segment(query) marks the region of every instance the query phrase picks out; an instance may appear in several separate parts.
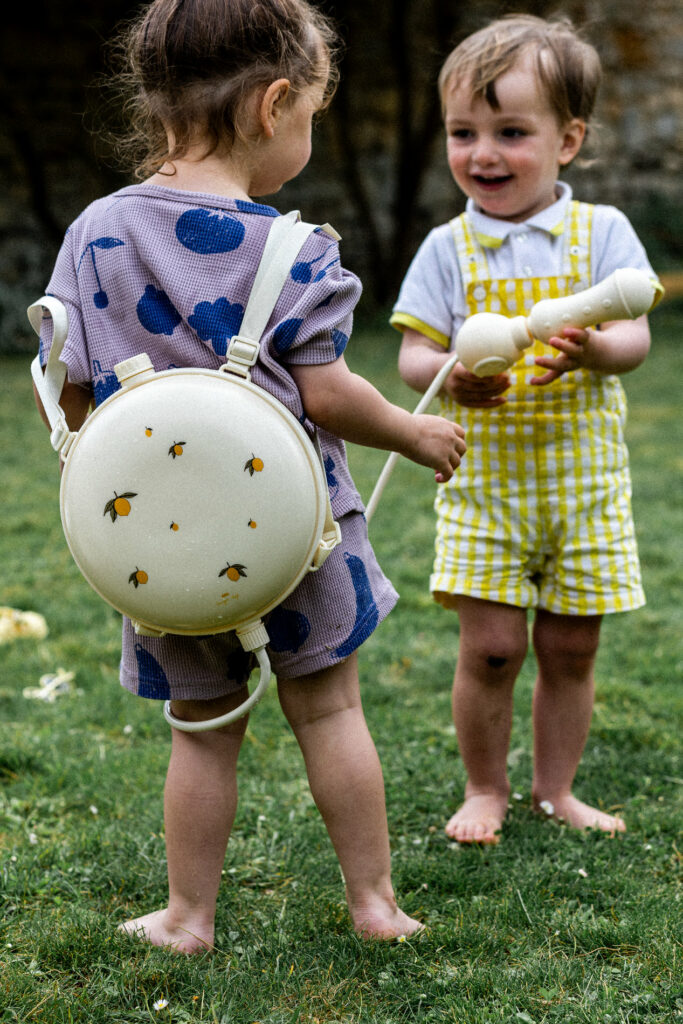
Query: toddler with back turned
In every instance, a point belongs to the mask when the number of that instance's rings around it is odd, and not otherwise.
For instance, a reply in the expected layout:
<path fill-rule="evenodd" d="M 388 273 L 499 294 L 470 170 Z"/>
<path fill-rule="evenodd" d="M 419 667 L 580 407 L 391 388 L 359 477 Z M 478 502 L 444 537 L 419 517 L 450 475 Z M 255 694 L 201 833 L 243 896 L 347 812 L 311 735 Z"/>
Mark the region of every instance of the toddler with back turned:
<path fill-rule="evenodd" d="M 71 430 L 80 428 L 93 400 L 99 405 L 117 386 L 113 365 L 144 350 L 158 371 L 173 366 L 220 367 L 230 338 L 237 333 L 276 209 L 256 199 L 273 193 L 302 170 L 310 157 L 312 117 L 327 104 L 334 79 L 334 32 L 323 14 L 304 0 L 154 0 L 131 25 L 122 39 L 143 155 L 140 182 L 92 203 L 68 230 L 48 288 L 68 308 L 69 334 L 61 357 L 69 370 L 61 401 Z M 302 750 L 311 789 L 341 864 L 352 925 L 360 935 L 390 938 L 414 932 L 420 925 L 398 907 L 393 893 L 382 771 L 362 712 L 356 650 L 394 606 L 396 595 L 369 546 L 363 506 L 347 467 L 344 440 L 399 452 L 448 480 L 465 450 L 462 428 L 437 416 L 414 416 L 386 401 L 366 380 L 350 372 L 343 357 L 360 291 L 359 279 L 342 268 L 335 234 L 321 228 L 310 235 L 297 259 L 313 272 L 290 274 L 265 332 L 251 379 L 283 402 L 307 427 L 317 426 L 333 508 L 343 539 L 318 572 L 308 575 L 267 621 L 269 659 L 277 676 L 280 704 Z M 237 804 L 237 758 L 247 722 L 244 717 L 213 731 L 187 732 L 174 728 L 165 792 L 165 823 L 169 892 L 167 905 L 121 925 L 126 932 L 185 953 L 211 948 L 221 871 Z M 252 661 L 233 635 L 143 637 L 124 618 L 121 681 L 132 693 L 170 702 L 175 718 L 197 721 L 218 717 L 244 702 Z M 41 335 L 43 365 L 51 342 L 51 323 L 46 318 Z"/>

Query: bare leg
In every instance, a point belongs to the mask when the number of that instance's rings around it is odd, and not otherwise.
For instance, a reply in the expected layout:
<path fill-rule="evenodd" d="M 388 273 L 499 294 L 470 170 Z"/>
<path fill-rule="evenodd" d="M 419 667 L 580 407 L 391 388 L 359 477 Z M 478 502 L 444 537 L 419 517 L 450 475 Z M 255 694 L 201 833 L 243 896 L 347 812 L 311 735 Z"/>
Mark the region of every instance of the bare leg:
<path fill-rule="evenodd" d="M 220 729 L 197 733 L 172 730 L 172 748 L 165 788 L 165 822 L 169 891 L 168 906 L 125 923 L 120 928 L 155 945 L 169 946 L 178 952 L 195 953 L 212 947 L 216 902 L 227 845 L 237 806 L 236 764 L 248 718 L 244 717 Z M 206 701 L 173 701 L 172 710 L 177 717 L 190 720 L 204 720 L 226 712 L 243 701 L 247 694 L 244 687 L 237 693 L 218 700 Z"/>
<path fill-rule="evenodd" d="M 598 646 L 601 618 L 558 615 L 539 610 L 534 627 L 534 644 L 539 666 L 533 706 L 535 767 L 532 791 L 535 807 L 546 804 L 545 810 L 575 828 L 596 828 L 611 834 L 626 830 L 623 820 L 591 807 L 574 797 L 571 790 L 589 731 L 594 699 L 593 669 Z"/>
<path fill-rule="evenodd" d="M 355 931 L 365 937 L 391 938 L 414 933 L 422 926 L 398 909 L 392 888 L 389 841 L 382 772 L 376 750 L 365 721 L 360 698 L 355 654 L 333 668 L 298 679 L 279 681 L 278 690 L 282 707 L 302 750 L 313 797 L 322 816 L 339 860 L 346 886 L 347 903 Z"/>
<path fill-rule="evenodd" d="M 446 824 L 445 831 L 453 839 L 462 843 L 496 844 L 506 812 L 509 790 L 507 759 L 512 718 L 514 684 L 526 654 L 528 639 L 525 609 L 466 597 L 458 597 L 457 607 L 460 623 L 460 645 L 453 687 L 452 707 L 460 751 L 468 775 L 464 803 Z"/>

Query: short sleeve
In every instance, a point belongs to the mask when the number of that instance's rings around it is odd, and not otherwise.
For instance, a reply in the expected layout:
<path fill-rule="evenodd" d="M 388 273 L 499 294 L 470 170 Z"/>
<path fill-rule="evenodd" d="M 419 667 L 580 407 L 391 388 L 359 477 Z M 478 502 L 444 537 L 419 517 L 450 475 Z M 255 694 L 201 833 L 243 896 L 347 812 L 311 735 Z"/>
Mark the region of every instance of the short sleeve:
<path fill-rule="evenodd" d="M 615 207 L 599 205 L 595 207 L 592 240 L 592 276 L 594 281 L 599 282 L 617 269 L 630 268 L 642 270 L 656 278 L 643 246 L 626 216 Z"/>
<path fill-rule="evenodd" d="M 446 224 L 432 230 L 418 250 L 406 274 L 390 319 L 391 324 L 400 330 L 411 326 L 446 348 L 450 347 L 456 321 L 465 315 L 463 292 L 450 225 Z"/>
<path fill-rule="evenodd" d="M 266 342 L 270 355 L 281 364 L 322 364 L 335 361 L 344 351 L 351 335 L 354 310 L 361 293 L 361 283 L 355 275 L 341 266 L 338 242 L 319 227 L 306 242 L 291 269 L 280 299 L 276 306 L 273 322 L 266 335 Z"/>

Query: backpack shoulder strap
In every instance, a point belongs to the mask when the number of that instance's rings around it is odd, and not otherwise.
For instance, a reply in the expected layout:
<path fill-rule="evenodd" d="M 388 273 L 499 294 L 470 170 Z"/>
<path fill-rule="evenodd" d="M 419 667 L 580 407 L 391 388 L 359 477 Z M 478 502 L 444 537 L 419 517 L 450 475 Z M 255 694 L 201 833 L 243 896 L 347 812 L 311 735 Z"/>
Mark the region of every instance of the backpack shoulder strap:
<path fill-rule="evenodd" d="M 270 229 L 238 334 L 231 339 L 226 356 L 226 362 L 221 369 L 248 378 L 250 368 L 256 361 L 262 336 L 297 256 L 309 236 L 316 230 L 318 226 L 301 221 L 298 210 L 276 218 Z"/>
<path fill-rule="evenodd" d="M 75 435 L 69 429 L 64 412 L 59 404 L 62 389 L 67 376 L 67 368 L 60 358 L 68 333 L 68 316 L 64 304 L 54 296 L 45 295 L 28 307 L 27 313 L 29 321 L 35 332 L 39 336 L 45 309 L 49 312 L 53 322 L 53 340 L 44 373 L 40 361 L 40 354 L 32 360 L 31 371 L 33 380 L 51 428 L 51 442 L 54 449 L 65 456 L 71 441 Z"/>
<path fill-rule="evenodd" d="M 219 369 L 228 374 L 233 373 L 248 379 L 258 356 L 260 341 L 294 263 L 306 240 L 319 227 L 301 221 L 298 211 L 294 211 L 277 218 L 271 227 L 243 318 L 239 334 L 232 338 L 226 354 L 226 363 Z M 320 543 L 313 560 L 312 571 L 319 569 L 330 553 L 341 541 L 340 527 L 333 517 L 328 488 L 327 495 L 325 523 Z M 316 431 L 313 441 L 324 474 L 324 461 Z M 339 236 L 328 224 L 319 228 L 338 240 Z"/>

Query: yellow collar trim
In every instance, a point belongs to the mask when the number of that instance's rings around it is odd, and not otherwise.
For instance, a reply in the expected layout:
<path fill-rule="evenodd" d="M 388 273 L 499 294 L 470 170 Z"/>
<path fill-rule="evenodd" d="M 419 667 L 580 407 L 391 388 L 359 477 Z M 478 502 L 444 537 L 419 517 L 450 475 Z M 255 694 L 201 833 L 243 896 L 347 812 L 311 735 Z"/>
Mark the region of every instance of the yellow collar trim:
<path fill-rule="evenodd" d="M 478 242 L 483 248 L 496 249 L 501 247 L 507 236 L 501 237 L 486 234 L 479 231 L 475 231 L 475 236 Z M 563 234 L 565 229 L 564 217 L 558 224 L 548 230 L 551 235 L 555 236 L 559 236 Z"/>
<path fill-rule="evenodd" d="M 504 239 L 495 236 L 489 235 L 476 231 L 475 236 L 480 245 L 486 248 L 491 248 L 496 249 L 502 246 Z"/>

